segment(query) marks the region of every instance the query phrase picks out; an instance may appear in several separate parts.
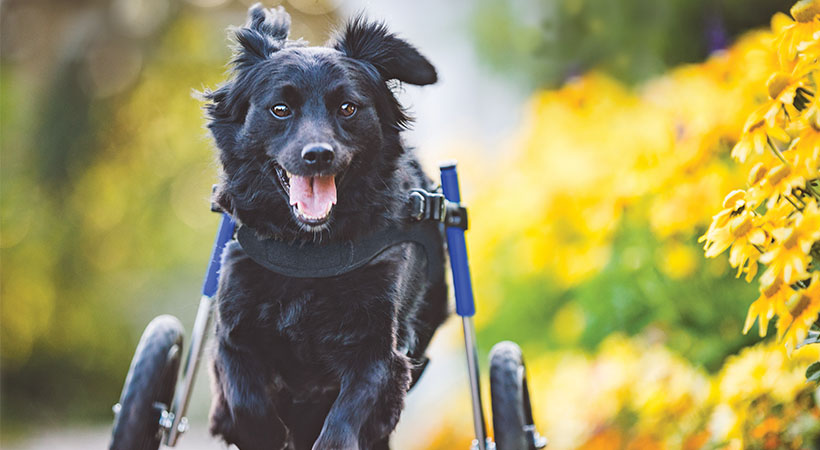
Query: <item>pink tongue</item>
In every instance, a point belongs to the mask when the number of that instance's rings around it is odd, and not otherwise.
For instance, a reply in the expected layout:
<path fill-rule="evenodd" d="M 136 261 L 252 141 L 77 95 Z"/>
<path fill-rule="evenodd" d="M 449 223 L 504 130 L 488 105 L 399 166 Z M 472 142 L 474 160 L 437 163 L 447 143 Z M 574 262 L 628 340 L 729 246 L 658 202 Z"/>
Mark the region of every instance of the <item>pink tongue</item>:
<path fill-rule="evenodd" d="M 331 205 L 335 205 L 337 199 L 336 192 L 336 188 L 334 176 L 324 176 L 308 177 L 292 175 L 290 181 L 290 205 L 296 205 L 300 212 L 308 217 L 317 218 L 323 218 L 329 210 Z"/>

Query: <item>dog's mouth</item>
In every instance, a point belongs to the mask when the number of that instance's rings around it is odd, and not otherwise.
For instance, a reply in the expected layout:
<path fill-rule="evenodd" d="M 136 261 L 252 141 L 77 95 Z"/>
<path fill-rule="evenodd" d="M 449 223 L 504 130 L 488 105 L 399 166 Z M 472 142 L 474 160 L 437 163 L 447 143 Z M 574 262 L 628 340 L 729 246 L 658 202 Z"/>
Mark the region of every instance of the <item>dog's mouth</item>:
<path fill-rule="evenodd" d="M 297 220 L 309 226 L 317 226 L 322 225 L 328 221 L 333 207 L 337 202 L 336 179 L 335 175 L 318 176 L 303 176 L 291 174 L 276 163 L 275 170 L 280 184 L 289 197 L 289 203 Z"/>

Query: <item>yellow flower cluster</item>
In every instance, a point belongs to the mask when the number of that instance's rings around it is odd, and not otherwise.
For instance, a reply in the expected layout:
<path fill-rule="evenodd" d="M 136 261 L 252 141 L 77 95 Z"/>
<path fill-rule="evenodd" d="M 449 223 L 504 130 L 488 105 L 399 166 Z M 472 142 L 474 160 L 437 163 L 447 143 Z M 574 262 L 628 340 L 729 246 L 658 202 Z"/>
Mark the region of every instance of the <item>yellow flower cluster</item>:
<path fill-rule="evenodd" d="M 782 14 L 775 15 L 772 24 L 775 35 L 769 52 L 777 57 L 777 65 L 767 81 L 768 98 L 750 114 L 743 128 L 743 133 L 730 154 L 737 162 L 750 164 L 746 190 L 734 190 L 725 197 L 722 211 L 715 215 L 706 233 L 701 237 L 707 257 L 714 257 L 729 248 L 729 263 L 751 282 L 759 271 L 759 263 L 767 267 L 760 277 L 760 296 L 750 307 L 744 330 L 745 334 L 758 320 L 760 336 L 765 336 L 769 322 L 776 314 L 778 335 L 790 350 L 806 338 L 808 330 L 820 314 L 820 272 L 811 272 L 819 263 L 817 244 L 820 239 L 820 104 L 817 94 L 820 73 L 820 0 L 802 0 L 791 9 L 793 20 Z"/>
<path fill-rule="evenodd" d="M 729 263 L 752 281 L 761 263 L 768 268 L 761 275 L 761 299 L 751 307 L 746 332 L 759 316 L 763 334 L 769 321 L 777 314 L 780 334 L 790 348 L 803 338 L 820 309 L 816 286 L 809 290 L 812 245 L 820 237 L 817 198 L 820 188 L 817 183 L 820 154 L 820 116 L 816 92 L 820 26 L 812 11 L 819 10 L 816 0 L 800 2 L 793 10 L 797 22 L 780 13 L 773 18 L 770 30 L 749 33 L 727 50 L 719 52 L 703 63 L 681 67 L 632 91 L 602 74 L 588 74 L 571 81 L 559 90 L 536 93 L 512 144 L 475 179 L 492 179 L 494 183 L 473 187 L 473 226 L 469 236 L 477 287 L 490 316 L 503 297 L 497 281 L 514 261 L 515 278 L 547 276 L 568 287 L 598 273 L 610 260 L 613 238 L 623 223 L 647 224 L 663 248 L 654 254 L 625 251 L 620 257 L 628 264 L 654 263 L 669 278 L 687 278 L 698 268 L 697 250 L 691 246 L 696 231 L 709 225 L 708 210 L 719 207 L 723 194 L 748 182 L 747 190 L 734 191 L 723 200 L 724 211 L 716 215 L 703 238 L 709 258 L 729 249 Z M 471 173 L 481 173 L 481 167 L 468 167 Z M 474 159 L 473 149 L 463 160 Z M 731 154 L 741 165 L 725 157 Z"/>
<path fill-rule="evenodd" d="M 820 346 L 803 346 L 789 357 L 782 346 L 771 342 L 762 342 L 729 358 L 718 373 L 709 375 L 647 336 L 635 338 L 613 335 L 605 340 L 593 356 L 572 350 L 549 353 L 528 362 L 527 368 L 535 418 L 540 432 L 550 439 L 550 449 L 614 450 L 619 449 L 746 449 L 763 448 L 792 449 L 812 448 L 820 434 L 817 424 L 820 412 L 814 398 L 814 389 L 804 378 L 805 367 L 820 357 Z M 449 413 L 432 437 L 432 442 L 420 442 L 418 448 L 437 449 L 466 447 L 470 443 L 469 402 L 466 396 L 444 404 L 461 405 L 462 410 Z"/>
<path fill-rule="evenodd" d="M 591 73 L 572 80 L 558 90 L 538 92 L 527 107 L 520 127 L 510 146 L 499 152 L 498 159 L 480 167 L 467 166 L 471 179 L 494 180 L 482 186 L 465 186 L 465 192 L 474 207 L 470 238 L 476 279 L 483 297 L 492 297 L 499 271 L 514 260 L 517 277 L 548 275 L 564 286 L 576 285 L 594 275 L 610 261 L 613 237 L 625 220 L 647 225 L 662 244 L 662 251 L 648 255 L 635 254 L 635 263 L 653 263 L 672 279 L 691 276 L 700 264 L 694 241 L 697 229 L 708 225 L 710 205 L 719 206 L 724 193 L 743 182 L 745 176 L 725 155 L 739 138 L 744 120 L 753 109 L 765 83 L 778 62 L 770 50 L 776 37 L 771 31 L 755 31 L 746 35 L 731 48 L 714 54 L 708 61 L 678 68 L 633 90 L 601 74 Z M 475 149 L 468 149 L 461 160 L 468 164 L 475 159 Z"/>

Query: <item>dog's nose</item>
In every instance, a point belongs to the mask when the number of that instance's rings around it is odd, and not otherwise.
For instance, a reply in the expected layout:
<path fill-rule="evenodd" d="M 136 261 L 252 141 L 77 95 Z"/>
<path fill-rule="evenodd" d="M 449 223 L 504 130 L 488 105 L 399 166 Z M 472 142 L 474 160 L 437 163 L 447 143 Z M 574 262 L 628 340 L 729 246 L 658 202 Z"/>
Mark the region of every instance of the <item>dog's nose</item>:
<path fill-rule="evenodd" d="M 301 153 L 302 158 L 307 165 L 319 169 L 324 169 L 329 167 L 335 158 L 335 153 L 330 145 L 326 143 L 313 143 L 305 146 Z"/>

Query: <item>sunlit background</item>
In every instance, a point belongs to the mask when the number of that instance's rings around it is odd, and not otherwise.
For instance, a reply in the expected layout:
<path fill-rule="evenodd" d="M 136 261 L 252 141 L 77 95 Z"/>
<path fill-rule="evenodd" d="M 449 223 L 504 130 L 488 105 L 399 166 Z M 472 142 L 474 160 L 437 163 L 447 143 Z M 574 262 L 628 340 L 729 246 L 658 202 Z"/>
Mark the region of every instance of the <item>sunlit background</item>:
<path fill-rule="evenodd" d="M 809 347 L 788 357 L 774 339 L 741 334 L 749 305 L 759 294 L 756 286 L 738 279 L 724 256 L 707 260 L 698 241 L 729 190 L 744 185 L 748 169 L 729 158 L 748 115 L 766 96 L 766 81 L 774 70 L 772 16 L 790 9 L 792 0 L 564 0 L 468 1 L 264 0 L 266 7 L 282 3 L 292 16 L 292 35 L 320 46 L 345 19 L 362 10 L 417 46 L 438 67 L 440 83 L 429 87 L 403 86 L 400 96 L 417 120 L 406 137 L 433 176 L 439 160 L 458 158 L 462 187 L 472 215 L 468 238 L 477 302 L 478 340 L 482 361 L 495 341 L 518 341 L 528 360 L 536 422 L 555 448 L 740 448 L 818 448 L 818 397 L 802 375 L 818 353 Z M 244 23 L 249 0 L 0 0 L 0 442 L 4 448 L 103 448 L 116 401 L 142 328 L 157 314 L 174 314 L 190 331 L 218 217 L 209 211 L 208 197 L 218 169 L 199 102 L 191 92 L 224 81 L 229 51 L 226 27 Z M 467 449 L 473 436 L 459 324 L 453 319 L 435 337 L 430 368 L 410 397 L 393 443 L 396 449 Z M 208 380 L 203 370 L 191 408 L 192 429 L 179 448 L 221 448 L 207 436 Z"/>

